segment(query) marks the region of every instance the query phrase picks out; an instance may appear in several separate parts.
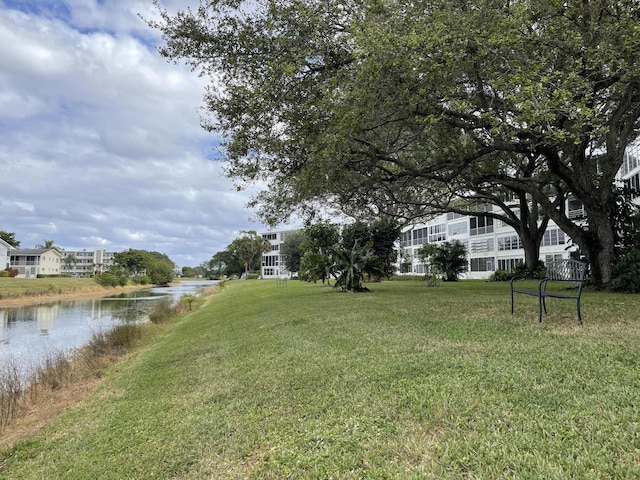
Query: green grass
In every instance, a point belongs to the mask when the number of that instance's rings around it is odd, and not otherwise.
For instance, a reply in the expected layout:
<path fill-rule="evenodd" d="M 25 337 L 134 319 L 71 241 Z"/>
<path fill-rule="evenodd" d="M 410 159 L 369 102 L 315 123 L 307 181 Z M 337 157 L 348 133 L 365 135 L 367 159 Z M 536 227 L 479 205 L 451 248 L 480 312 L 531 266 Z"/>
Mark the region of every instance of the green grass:
<path fill-rule="evenodd" d="M 73 292 L 79 289 L 90 287 L 96 287 L 97 284 L 93 278 L 79 278 L 63 277 L 55 278 L 51 277 L 47 278 L 30 278 L 32 279 L 16 278 L 0 277 L 0 298 L 10 298 L 24 296 L 34 296 L 53 293 L 60 293 Z"/>
<path fill-rule="evenodd" d="M 537 323 L 537 302 L 533 297 L 519 297 L 514 317 L 509 314 L 508 284 L 467 281 L 429 289 L 419 282 L 391 282 L 370 285 L 371 294 L 343 294 L 322 286 L 291 282 L 279 289 L 273 281 L 233 281 L 206 305 L 165 329 L 135 355 L 111 370 L 96 395 L 32 438 L 0 456 L 0 479 L 294 478 L 483 478 L 558 478 L 603 479 L 640 477 L 640 320 L 640 297 L 596 292 L 583 294 L 584 327 L 578 325 L 573 301 L 548 301 L 550 313 L 542 325 Z"/>

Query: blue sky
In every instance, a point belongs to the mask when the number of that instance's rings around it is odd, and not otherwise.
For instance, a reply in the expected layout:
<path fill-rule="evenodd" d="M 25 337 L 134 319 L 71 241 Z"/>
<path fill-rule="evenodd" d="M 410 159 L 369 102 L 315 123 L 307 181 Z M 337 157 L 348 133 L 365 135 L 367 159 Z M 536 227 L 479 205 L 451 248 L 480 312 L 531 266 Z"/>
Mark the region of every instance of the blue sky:
<path fill-rule="evenodd" d="M 103 248 L 113 252 L 133 248 L 165 253 L 180 266 L 196 266 L 227 246 L 243 230 L 265 231 L 264 226 L 250 220 L 254 214 L 244 206 L 253 192 L 237 192 L 231 181 L 222 175 L 220 163 L 213 160 L 218 139 L 200 127 L 201 106 L 206 80 L 161 58 L 155 48 L 161 38 L 138 17 L 155 18 L 156 14 L 151 0 L 70 0 L 66 1 L 0 0 L 0 230 L 14 232 L 22 247 L 29 248 L 49 240 L 66 249 Z M 197 0 L 168 0 L 161 2 L 170 12 L 197 5 Z"/>

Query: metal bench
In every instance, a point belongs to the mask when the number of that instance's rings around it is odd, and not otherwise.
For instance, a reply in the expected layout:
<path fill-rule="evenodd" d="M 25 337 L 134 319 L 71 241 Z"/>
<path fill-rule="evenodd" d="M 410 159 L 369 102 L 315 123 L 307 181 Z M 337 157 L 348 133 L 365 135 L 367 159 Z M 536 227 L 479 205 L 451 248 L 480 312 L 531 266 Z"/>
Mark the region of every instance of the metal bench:
<path fill-rule="evenodd" d="M 540 281 L 537 289 L 528 289 L 518 288 L 518 281 L 524 278 L 517 276 L 511 279 L 511 313 L 514 314 L 514 294 L 518 293 L 537 297 L 539 301 L 539 322 L 542 323 L 542 311 L 547 315 L 546 298 L 548 297 L 562 299 L 575 299 L 576 301 L 579 323 L 582 324 L 581 308 L 580 304 L 582 291 L 585 277 L 587 270 L 587 263 L 576 260 L 559 260 L 548 264 L 545 278 Z"/>

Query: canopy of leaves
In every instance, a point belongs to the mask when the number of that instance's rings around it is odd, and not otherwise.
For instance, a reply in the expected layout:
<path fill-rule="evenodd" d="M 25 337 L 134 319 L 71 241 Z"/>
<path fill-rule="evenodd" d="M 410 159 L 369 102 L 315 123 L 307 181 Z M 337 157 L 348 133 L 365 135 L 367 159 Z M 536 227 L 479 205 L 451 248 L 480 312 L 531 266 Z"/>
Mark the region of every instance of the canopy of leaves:
<path fill-rule="evenodd" d="M 626 146 L 637 136 L 640 114 L 640 4 L 630 0 L 604 0 L 599 2 L 542 0 L 426 0 L 417 2 L 340 0 L 309 1 L 305 0 L 264 1 L 210 0 L 195 11 L 181 12 L 172 17 L 160 8 L 162 21 L 150 24 L 162 31 L 166 42 L 161 52 L 170 59 L 184 59 L 196 70 L 213 78 L 204 100 L 211 116 L 204 119 L 204 127 L 224 134 L 229 174 L 243 183 L 267 179 L 271 188 L 254 199 L 260 215 L 268 222 L 278 223 L 296 210 L 308 215 L 331 204 L 353 214 L 414 216 L 473 187 L 479 195 L 492 195 L 500 187 L 527 194 L 591 257 L 593 273 L 603 282 L 609 281 L 614 250 L 613 227 L 606 211 Z M 569 192 L 582 201 L 588 214 L 589 232 L 566 216 L 564 201 Z"/>
<path fill-rule="evenodd" d="M 0 239 L 4 240 L 6 242 L 10 245 L 16 248 L 20 247 L 20 241 L 16 240 L 15 237 L 15 233 L 13 232 L 9 232 L 2 230 L 0 230 Z"/>

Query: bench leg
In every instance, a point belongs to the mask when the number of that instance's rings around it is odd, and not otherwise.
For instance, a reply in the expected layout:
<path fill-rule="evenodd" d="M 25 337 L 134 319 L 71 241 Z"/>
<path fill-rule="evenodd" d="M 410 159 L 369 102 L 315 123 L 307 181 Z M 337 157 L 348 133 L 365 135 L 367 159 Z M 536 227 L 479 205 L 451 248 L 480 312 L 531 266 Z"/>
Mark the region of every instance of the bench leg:
<path fill-rule="evenodd" d="M 581 312 L 580 299 L 578 296 L 577 303 L 577 312 L 580 326 L 581 325 L 583 324 L 582 319 Z"/>
<path fill-rule="evenodd" d="M 546 305 L 544 299 L 544 298 L 541 294 L 539 297 L 539 323 L 542 323 L 542 317 L 543 307 L 544 309 L 546 314 Z"/>
<path fill-rule="evenodd" d="M 515 292 L 511 291 L 511 313 L 513 316 L 514 312 L 514 293 Z"/>

